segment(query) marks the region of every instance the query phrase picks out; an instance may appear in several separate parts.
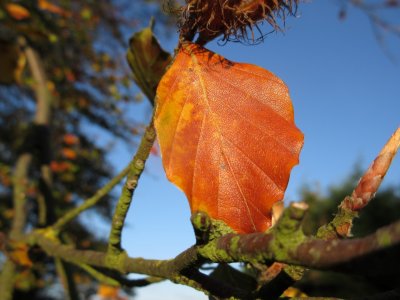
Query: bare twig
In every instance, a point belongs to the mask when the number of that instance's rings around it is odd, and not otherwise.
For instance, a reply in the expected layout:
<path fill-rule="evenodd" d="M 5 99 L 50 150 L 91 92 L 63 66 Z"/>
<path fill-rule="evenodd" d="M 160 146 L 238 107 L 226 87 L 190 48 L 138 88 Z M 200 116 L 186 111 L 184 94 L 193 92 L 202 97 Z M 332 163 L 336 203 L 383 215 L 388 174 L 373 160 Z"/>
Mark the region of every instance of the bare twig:
<path fill-rule="evenodd" d="M 369 168 L 360 180 L 357 186 L 352 193 L 351 196 L 346 197 L 339 206 L 338 212 L 330 223 L 322 227 L 318 230 L 317 237 L 328 239 L 347 237 L 351 235 L 351 230 L 353 219 L 358 216 L 358 212 L 369 203 L 377 191 L 384 177 L 390 166 L 392 161 L 398 150 L 400 145 L 400 128 L 398 128 L 383 148 Z"/>
<path fill-rule="evenodd" d="M 69 271 L 69 266 L 65 263 L 59 258 L 54 258 L 57 273 L 65 292 L 65 299 L 68 300 L 78 300 L 79 298 L 75 284 L 75 283 L 71 275 L 73 274 Z"/>
<path fill-rule="evenodd" d="M 85 200 L 81 205 L 74 208 L 67 212 L 60 218 L 59 218 L 55 224 L 50 227 L 57 232 L 61 230 L 71 221 L 81 213 L 86 210 L 94 206 L 116 186 L 128 173 L 131 167 L 130 166 L 125 167 L 121 172 L 112 179 L 103 187 L 99 190 L 91 197 Z"/>
<path fill-rule="evenodd" d="M 153 124 L 153 120 L 152 118 L 149 124 L 145 131 L 138 149 L 132 161 L 125 185 L 124 185 L 112 219 L 112 226 L 109 237 L 108 250 L 109 254 L 119 254 L 121 250 L 121 235 L 127 213 L 131 203 L 133 194 L 137 186 L 140 177 L 142 173 L 147 159 L 149 155 L 155 139 L 156 135 Z"/>
<path fill-rule="evenodd" d="M 398 128 L 381 151 L 370 167 L 361 179 L 351 196 L 346 197 L 339 206 L 338 212 L 330 223 L 319 228 L 317 235 L 318 238 L 329 239 L 335 239 L 349 236 L 351 232 L 351 226 L 354 218 L 358 216 L 358 211 L 367 205 L 371 201 L 384 177 L 400 145 L 400 129 Z M 301 279 L 305 270 L 300 267 L 295 267 L 297 278 L 290 275 L 290 272 L 286 271 L 293 266 L 285 266 L 272 281 L 267 283 L 260 289 L 259 296 L 267 298 L 274 297 L 280 294 L 295 282 Z"/>
<path fill-rule="evenodd" d="M 77 266 L 88 273 L 90 275 L 99 282 L 110 286 L 114 286 L 118 287 L 122 284 L 116 280 L 106 275 L 92 267 L 86 264 L 77 263 L 73 263 Z"/>

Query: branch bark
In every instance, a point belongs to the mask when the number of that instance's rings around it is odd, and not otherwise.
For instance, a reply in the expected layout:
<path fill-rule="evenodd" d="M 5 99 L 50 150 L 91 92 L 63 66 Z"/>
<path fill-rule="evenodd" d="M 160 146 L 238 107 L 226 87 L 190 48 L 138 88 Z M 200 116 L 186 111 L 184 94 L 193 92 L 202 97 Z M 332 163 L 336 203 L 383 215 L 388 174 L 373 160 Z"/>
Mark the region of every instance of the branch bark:
<path fill-rule="evenodd" d="M 351 231 L 353 219 L 358 216 L 358 212 L 368 204 L 374 197 L 380 185 L 390 166 L 392 161 L 398 150 L 400 145 L 400 128 L 397 129 L 380 152 L 376 158 L 360 180 L 357 186 L 354 190 L 351 195 L 345 198 L 338 207 L 338 211 L 333 220 L 329 223 L 318 230 L 317 237 L 328 239 L 343 238 L 351 236 Z"/>
<path fill-rule="evenodd" d="M 397 129 L 383 148 L 369 168 L 360 180 L 357 186 L 350 196 L 346 197 L 338 207 L 338 211 L 333 220 L 319 229 L 316 236 L 320 238 L 329 240 L 345 238 L 351 236 L 351 231 L 353 220 L 358 216 L 358 212 L 363 208 L 371 201 L 378 189 L 384 177 L 390 166 L 392 161 L 398 150 L 400 145 L 400 128 Z M 274 280 L 267 284 L 260 290 L 260 294 L 267 298 L 277 297 L 276 295 L 285 290 L 296 281 L 301 279 L 302 275 L 295 279 L 287 272 L 290 266 L 286 266 Z M 298 272 L 305 273 L 305 269 L 302 270 L 297 267 Z"/>
<path fill-rule="evenodd" d="M 239 262 L 262 263 L 270 261 L 276 261 L 316 269 L 324 270 L 328 269 L 340 272 L 365 273 L 370 269 L 378 273 L 377 266 L 385 266 L 385 260 L 391 261 L 392 267 L 400 263 L 399 255 L 400 241 L 400 220 L 364 238 L 347 240 L 325 240 L 308 237 L 299 238 L 298 232 L 294 231 L 287 233 L 281 230 L 267 233 L 257 233 L 241 235 L 237 234 L 228 234 L 212 240 L 203 246 L 195 246 L 188 249 L 172 260 L 148 260 L 141 258 L 129 258 L 124 251 L 110 261 L 108 253 L 86 250 L 78 250 L 70 246 L 64 245 L 48 237 L 41 231 L 37 231 L 25 237 L 32 245 L 37 244 L 50 256 L 56 257 L 72 263 L 85 264 L 95 267 L 105 268 L 117 271 L 122 274 L 131 273 L 136 273 L 168 279 L 174 282 L 181 283 L 200 289 L 204 288 L 204 278 L 199 278 L 185 273 L 192 268 L 196 268 L 203 257 L 213 262 Z M 392 272 L 398 272 L 395 266 Z M 282 243 L 282 238 L 289 243 Z M 381 271 L 387 273 L 387 268 Z"/>
<path fill-rule="evenodd" d="M 121 246 L 121 235 L 125 220 L 127 214 L 131 203 L 133 194 L 137 186 L 140 177 L 144 169 L 146 160 L 147 160 L 156 137 L 156 133 L 153 124 L 153 118 L 151 118 L 150 122 L 145 131 L 138 149 L 132 161 L 127 178 L 116 207 L 112 220 L 112 225 L 109 237 L 108 248 L 108 252 L 111 254 L 118 254 L 122 251 Z"/>
<path fill-rule="evenodd" d="M 343 272 L 363 273 L 372 266 L 365 262 L 365 265 L 360 264 L 358 260 L 361 257 L 378 257 L 385 250 L 389 251 L 398 261 L 400 252 L 396 253 L 400 245 L 400 220 L 386 227 L 380 229 L 373 234 L 363 238 L 347 240 L 325 240 L 309 237 L 301 239 L 297 236 L 286 235 L 287 244 L 281 242 L 278 237 L 280 233 L 257 233 L 244 235 L 232 234 L 228 234 L 212 241 L 206 245 L 199 248 L 199 254 L 205 258 L 215 262 L 247 262 L 251 263 L 272 261 L 276 261 L 294 265 L 298 265 L 309 268 L 324 270 L 328 269 Z"/>

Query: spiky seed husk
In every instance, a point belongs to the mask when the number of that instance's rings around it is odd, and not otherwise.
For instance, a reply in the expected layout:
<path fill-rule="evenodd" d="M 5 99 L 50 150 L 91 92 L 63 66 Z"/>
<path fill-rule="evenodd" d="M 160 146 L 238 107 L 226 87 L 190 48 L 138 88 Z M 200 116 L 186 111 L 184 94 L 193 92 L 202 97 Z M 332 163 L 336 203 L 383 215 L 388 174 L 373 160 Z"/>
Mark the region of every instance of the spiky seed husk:
<path fill-rule="evenodd" d="M 258 24 L 263 21 L 267 21 L 275 30 L 279 29 L 278 19 L 284 19 L 289 14 L 293 14 L 297 7 L 298 0 L 186 0 L 186 5 L 182 10 L 182 15 L 180 23 L 181 39 L 191 42 L 198 33 L 198 43 L 203 44 L 221 35 L 223 36 L 223 40 L 229 40 L 233 39 L 253 42 L 257 41 L 253 30 L 259 30 Z"/>

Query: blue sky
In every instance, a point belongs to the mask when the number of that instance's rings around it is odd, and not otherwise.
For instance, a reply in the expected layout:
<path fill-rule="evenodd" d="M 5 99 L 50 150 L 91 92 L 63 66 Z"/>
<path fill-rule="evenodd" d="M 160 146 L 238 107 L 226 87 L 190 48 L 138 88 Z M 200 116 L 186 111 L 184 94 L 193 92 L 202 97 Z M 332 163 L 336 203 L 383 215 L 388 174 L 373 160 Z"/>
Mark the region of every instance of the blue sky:
<path fill-rule="evenodd" d="M 332 184 L 339 184 L 350 172 L 357 161 L 365 170 L 400 123 L 400 41 L 390 37 L 382 46 L 377 40 L 365 15 L 357 10 L 350 9 L 346 19 L 340 21 L 338 17 L 339 7 L 335 1 L 317 1 L 300 5 L 297 18 L 290 18 L 285 33 L 269 34 L 264 43 L 252 47 L 237 43 L 229 43 L 222 47 L 213 42 L 207 47 L 234 61 L 253 63 L 271 71 L 284 80 L 289 87 L 295 110 L 296 123 L 305 135 L 305 143 L 300 159 L 300 165 L 294 168 L 285 199 L 289 201 L 298 200 L 298 191 L 305 183 L 323 191 Z M 160 157 L 152 156 L 148 162 L 145 173 L 140 182 L 128 218 L 128 226 L 123 234 L 123 244 L 130 256 L 163 259 L 172 258 L 195 242 L 189 219 L 190 213 L 188 204 L 183 193 L 165 179 Z M 162 283 L 139 290 L 137 300 L 165 299 L 208 299 L 204 295 L 188 288 L 168 283 Z M 383 183 L 400 185 L 400 159 L 396 158 Z M 117 153 L 126 153 L 113 160 L 119 170 L 129 162 L 131 154 L 124 148 Z M 176 41 L 173 37 L 167 40 L 161 40 L 165 48 L 172 50 Z M 391 59 L 385 52 L 388 47 L 397 61 Z"/>

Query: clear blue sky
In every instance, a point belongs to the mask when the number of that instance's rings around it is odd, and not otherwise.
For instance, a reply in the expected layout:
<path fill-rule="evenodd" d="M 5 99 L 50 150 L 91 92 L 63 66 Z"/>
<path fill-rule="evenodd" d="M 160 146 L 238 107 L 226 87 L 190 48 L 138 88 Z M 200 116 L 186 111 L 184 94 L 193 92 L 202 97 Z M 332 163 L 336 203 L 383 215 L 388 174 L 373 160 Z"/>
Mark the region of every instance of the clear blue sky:
<path fill-rule="evenodd" d="M 350 173 L 356 162 L 360 162 L 363 168 L 367 167 L 400 123 L 400 41 L 393 39 L 386 40 L 386 45 L 398 61 L 393 61 L 385 54 L 385 50 L 376 39 L 366 16 L 356 10 L 350 10 L 344 22 L 338 19 L 339 8 L 336 1 L 316 1 L 312 3 L 299 5 L 298 18 L 289 19 L 285 34 L 278 33 L 269 35 L 263 44 L 251 47 L 236 43 L 230 43 L 221 47 L 214 42 L 208 47 L 232 60 L 257 64 L 273 72 L 285 81 L 289 87 L 294 105 L 296 122 L 305 135 L 305 143 L 298 166 L 293 171 L 285 200 L 298 200 L 298 191 L 305 184 L 317 187 L 322 191 L 332 184 L 338 184 Z M 123 234 L 123 244 L 130 256 L 162 259 L 171 258 L 194 243 L 194 238 L 189 219 L 190 215 L 188 203 L 183 194 L 166 180 L 159 157 L 152 156 L 147 165 L 145 174 L 140 182 L 128 218 L 128 227 Z M 208 299 L 204 295 L 187 288 L 168 283 L 161 283 L 138 291 L 138 300 L 165 299 Z M 400 159 L 396 158 L 384 184 L 400 184 Z M 124 147 L 117 153 L 126 153 L 113 161 L 119 170 L 129 161 L 130 155 Z M 161 39 L 165 48 L 172 50 L 176 41 L 172 39 Z"/>

